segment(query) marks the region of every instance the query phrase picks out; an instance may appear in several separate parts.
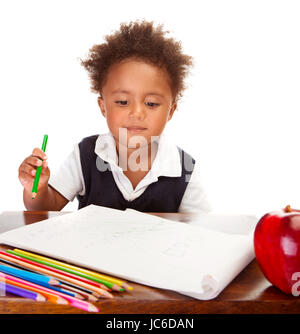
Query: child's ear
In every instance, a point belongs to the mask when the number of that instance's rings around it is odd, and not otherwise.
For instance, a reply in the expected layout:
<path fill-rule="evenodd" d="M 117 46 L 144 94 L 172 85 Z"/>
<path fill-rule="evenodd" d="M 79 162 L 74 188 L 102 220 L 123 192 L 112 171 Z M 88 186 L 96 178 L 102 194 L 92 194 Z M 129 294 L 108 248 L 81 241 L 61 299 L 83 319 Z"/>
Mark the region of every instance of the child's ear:
<path fill-rule="evenodd" d="M 100 95 L 97 99 L 98 104 L 100 108 L 101 112 L 104 117 L 106 117 L 106 112 L 105 110 L 103 98 L 102 98 Z"/>
<path fill-rule="evenodd" d="M 168 120 L 168 121 L 172 119 L 170 118 L 172 118 L 175 111 L 177 107 L 177 103 L 175 101 L 172 105 L 172 106 L 169 113 Z"/>

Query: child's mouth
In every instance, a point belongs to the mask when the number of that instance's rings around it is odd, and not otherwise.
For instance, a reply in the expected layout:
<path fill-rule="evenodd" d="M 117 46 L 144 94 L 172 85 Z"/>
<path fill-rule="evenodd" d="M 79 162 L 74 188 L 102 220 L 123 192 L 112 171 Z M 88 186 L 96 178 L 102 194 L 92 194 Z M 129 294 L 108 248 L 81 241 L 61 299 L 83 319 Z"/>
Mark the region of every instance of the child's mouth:
<path fill-rule="evenodd" d="M 141 132 L 147 129 L 147 128 L 136 126 L 129 126 L 131 127 L 126 127 L 126 129 L 130 132 Z"/>

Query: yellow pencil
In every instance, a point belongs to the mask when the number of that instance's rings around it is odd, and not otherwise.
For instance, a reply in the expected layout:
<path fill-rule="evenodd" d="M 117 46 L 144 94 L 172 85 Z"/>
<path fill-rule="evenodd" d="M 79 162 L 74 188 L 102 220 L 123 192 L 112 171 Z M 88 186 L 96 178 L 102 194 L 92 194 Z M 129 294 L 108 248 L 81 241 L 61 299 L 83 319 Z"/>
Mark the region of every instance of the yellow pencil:
<path fill-rule="evenodd" d="M 107 275 L 101 274 L 85 269 L 71 265 L 45 257 L 29 252 L 17 249 L 14 249 L 14 251 L 18 252 L 25 255 L 29 255 L 38 259 L 48 261 L 46 262 L 63 266 L 66 268 L 76 270 L 82 273 L 88 274 L 97 278 L 99 278 L 105 280 L 123 287 L 126 290 L 133 290 L 133 288 L 125 282 L 116 278 Z"/>
<path fill-rule="evenodd" d="M 48 275 L 50 274 L 54 277 L 58 279 L 62 279 L 66 281 L 88 289 L 91 290 L 96 293 L 102 297 L 107 298 L 113 298 L 113 295 L 111 294 L 107 291 L 89 284 L 77 280 L 57 273 L 50 270 L 41 268 L 37 266 L 29 264 L 21 260 L 19 260 L 0 254 L 0 258 L 4 259 L 22 266 L 28 269 L 32 269 L 40 273 Z"/>

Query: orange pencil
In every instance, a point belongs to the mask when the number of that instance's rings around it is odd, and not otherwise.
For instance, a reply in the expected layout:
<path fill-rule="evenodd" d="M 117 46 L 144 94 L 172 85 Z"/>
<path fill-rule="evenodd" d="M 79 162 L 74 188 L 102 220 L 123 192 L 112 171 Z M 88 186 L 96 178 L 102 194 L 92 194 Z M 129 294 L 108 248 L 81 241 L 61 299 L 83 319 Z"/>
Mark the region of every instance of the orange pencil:
<path fill-rule="evenodd" d="M 61 279 L 59 280 L 61 281 L 56 280 L 60 288 L 64 288 L 68 290 L 76 292 L 82 295 L 86 295 L 84 296 L 91 301 L 95 301 L 99 299 L 100 297 L 98 294 L 87 289 L 77 286 L 79 285 L 72 284 Z M 16 268 L 24 270 L 24 267 L 21 266 L 6 260 L 0 258 L 0 264 L 3 263 L 7 266 L 10 267 L 16 267 Z M 39 272 L 37 272 L 31 269 L 32 272 L 37 273 Z M 0 278 L 2 273 L 0 268 Z M 110 292 L 112 290 L 106 287 Z"/>
<path fill-rule="evenodd" d="M 3 274 L 7 283 L 8 283 L 15 286 L 36 292 L 37 292 L 44 296 L 51 302 L 57 304 L 62 304 L 67 305 L 68 303 L 68 301 L 61 297 L 55 294 L 44 291 L 42 289 L 35 287 L 31 286 L 31 282 L 29 286 L 26 281 L 10 276 L 12 277 L 9 277 L 10 275 Z"/>
<path fill-rule="evenodd" d="M 13 285 L 21 287 L 26 287 L 28 291 L 29 290 L 33 291 L 38 290 L 39 293 L 52 300 L 53 296 L 55 296 L 64 300 L 64 304 L 69 304 L 72 306 L 91 312 L 98 312 L 99 310 L 97 307 L 89 303 L 74 297 L 72 297 L 61 292 L 56 292 L 56 291 L 52 293 L 52 290 L 49 289 L 44 287 L 40 287 L 36 284 L 24 281 L 24 283 L 18 281 L 21 280 L 14 277 L 5 277 L 6 282 L 11 284 L 16 283 Z"/>
<path fill-rule="evenodd" d="M 7 282 L 5 278 L 1 276 L 1 272 L 0 275 L 0 292 L 2 288 L 5 293 L 7 292 L 18 296 L 28 298 L 39 302 L 43 302 L 47 300 L 47 298 L 39 293 L 26 289 L 15 286 L 12 285 Z"/>
<path fill-rule="evenodd" d="M 58 273 L 75 279 L 92 285 L 98 287 L 107 291 L 111 291 L 112 290 L 100 283 L 78 276 L 74 274 L 69 273 L 59 269 L 53 268 L 53 267 L 30 260 L 17 255 L 16 254 L 6 253 L 0 251 L 0 254 L 14 258 L 20 261 L 25 262 L 32 265 Z"/>
<path fill-rule="evenodd" d="M 60 278 L 67 282 L 69 282 L 77 285 L 92 291 L 99 295 L 98 296 L 106 298 L 113 298 L 113 295 L 109 293 L 109 292 L 91 285 L 63 275 L 54 272 L 49 269 L 44 269 L 37 267 L 39 266 L 32 265 L 20 260 L 18 260 L 12 257 L 1 254 L 0 253 L 0 258 L 21 265 L 26 268 L 31 269 L 46 275 L 50 275 L 59 279 Z"/>

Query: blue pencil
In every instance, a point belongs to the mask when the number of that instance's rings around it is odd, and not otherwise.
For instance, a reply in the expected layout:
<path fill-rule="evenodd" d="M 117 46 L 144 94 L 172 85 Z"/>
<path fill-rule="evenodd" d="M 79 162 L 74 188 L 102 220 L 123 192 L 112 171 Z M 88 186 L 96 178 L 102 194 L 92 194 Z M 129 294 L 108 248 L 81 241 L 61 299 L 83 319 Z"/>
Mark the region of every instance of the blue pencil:
<path fill-rule="evenodd" d="M 88 290 L 74 284 L 72 284 L 61 279 L 59 281 L 60 284 L 59 285 L 61 290 L 56 290 L 64 293 L 66 292 L 63 292 L 67 290 L 63 289 L 62 287 L 62 283 L 63 284 L 67 285 L 64 287 L 67 289 L 69 286 L 82 291 L 89 294 L 92 294 L 92 291 Z M 24 268 L 24 267 L 0 258 L 0 263 L 3 263 L 9 266 L 9 267 L 13 267 L 18 268 L 23 270 Z M 53 289 L 53 286 L 52 286 L 48 284 L 42 284 L 40 283 L 38 284 L 48 288 Z M 30 272 L 37 273 L 37 274 L 39 273 L 31 269 L 25 269 L 29 271 Z M 78 295 L 78 293 L 74 293 L 74 297 L 79 298 Z M 0 272 L 0 278 L 1 276 L 1 270 Z M 71 295 L 71 292 L 68 293 Z"/>
<path fill-rule="evenodd" d="M 1 272 L 20 278 L 36 284 L 41 284 L 39 285 L 47 284 L 47 288 L 50 285 L 58 285 L 61 283 L 56 280 L 52 278 L 38 274 L 15 268 L 2 265 L 0 265 L 0 272 Z"/>
<path fill-rule="evenodd" d="M 31 281 L 28 279 L 26 279 L 27 281 L 38 284 L 39 285 L 59 292 L 64 293 L 73 297 L 78 297 L 78 294 L 58 287 L 53 287 L 55 286 L 51 285 L 48 283 L 41 282 L 37 283 L 35 281 Z M 8 264 L 8 265 L 13 265 L 15 264 L 11 263 L 8 261 L 0 259 L 0 263 L 2 261 Z M 0 279 L 1 277 L 1 271 L 4 272 L 0 267 Z M 19 266 L 17 267 L 21 268 L 23 267 Z M 9 266 L 9 268 L 13 268 L 10 266 Z M 9 274 L 7 271 L 6 274 Z M 23 278 L 21 277 L 17 276 L 20 278 Z M 10 274 L 13 276 L 15 275 Z M 22 271 L 24 270 L 22 269 L 21 269 Z M 27 271 L 26 269 L 25 271 Z"/>
<path fill-rule="evenodd" d="M 88 294 L 92 294 L 92 291 L 89 290 L 81 287 L 74 284 L 72 284 L 61 279 L 59 281 L 59 286 L 63 286 L 61 285 L 64 284 L 66 289 L 64 289 L 61 287 L 56 289 L 61 289 L 57 291 L 71 295 L 72 293 L 72 292 L 68 290 L 69 293 L 65 292 L 69 287 L 74 287 L 72 288 L 78 289 Z M 24 268 L 20 265 L 16 264 L 4 259 L 0 258 L 0 264 L 3 263 L 9 266 L 10 267 L 18 268 L 23 270 Z M 53 289 L 53 286 L 48 284 L 39 283 L 39 285 L 52 289 Z M 38 275 L 38 272 L 31 269 L 26 268 L 29 272 L 37 273 Z M 73 293 L 75 298 L 80 298 L 78 293 Z M 0 278 L 1 276 L 1 270 L 0 272 Z"/>

